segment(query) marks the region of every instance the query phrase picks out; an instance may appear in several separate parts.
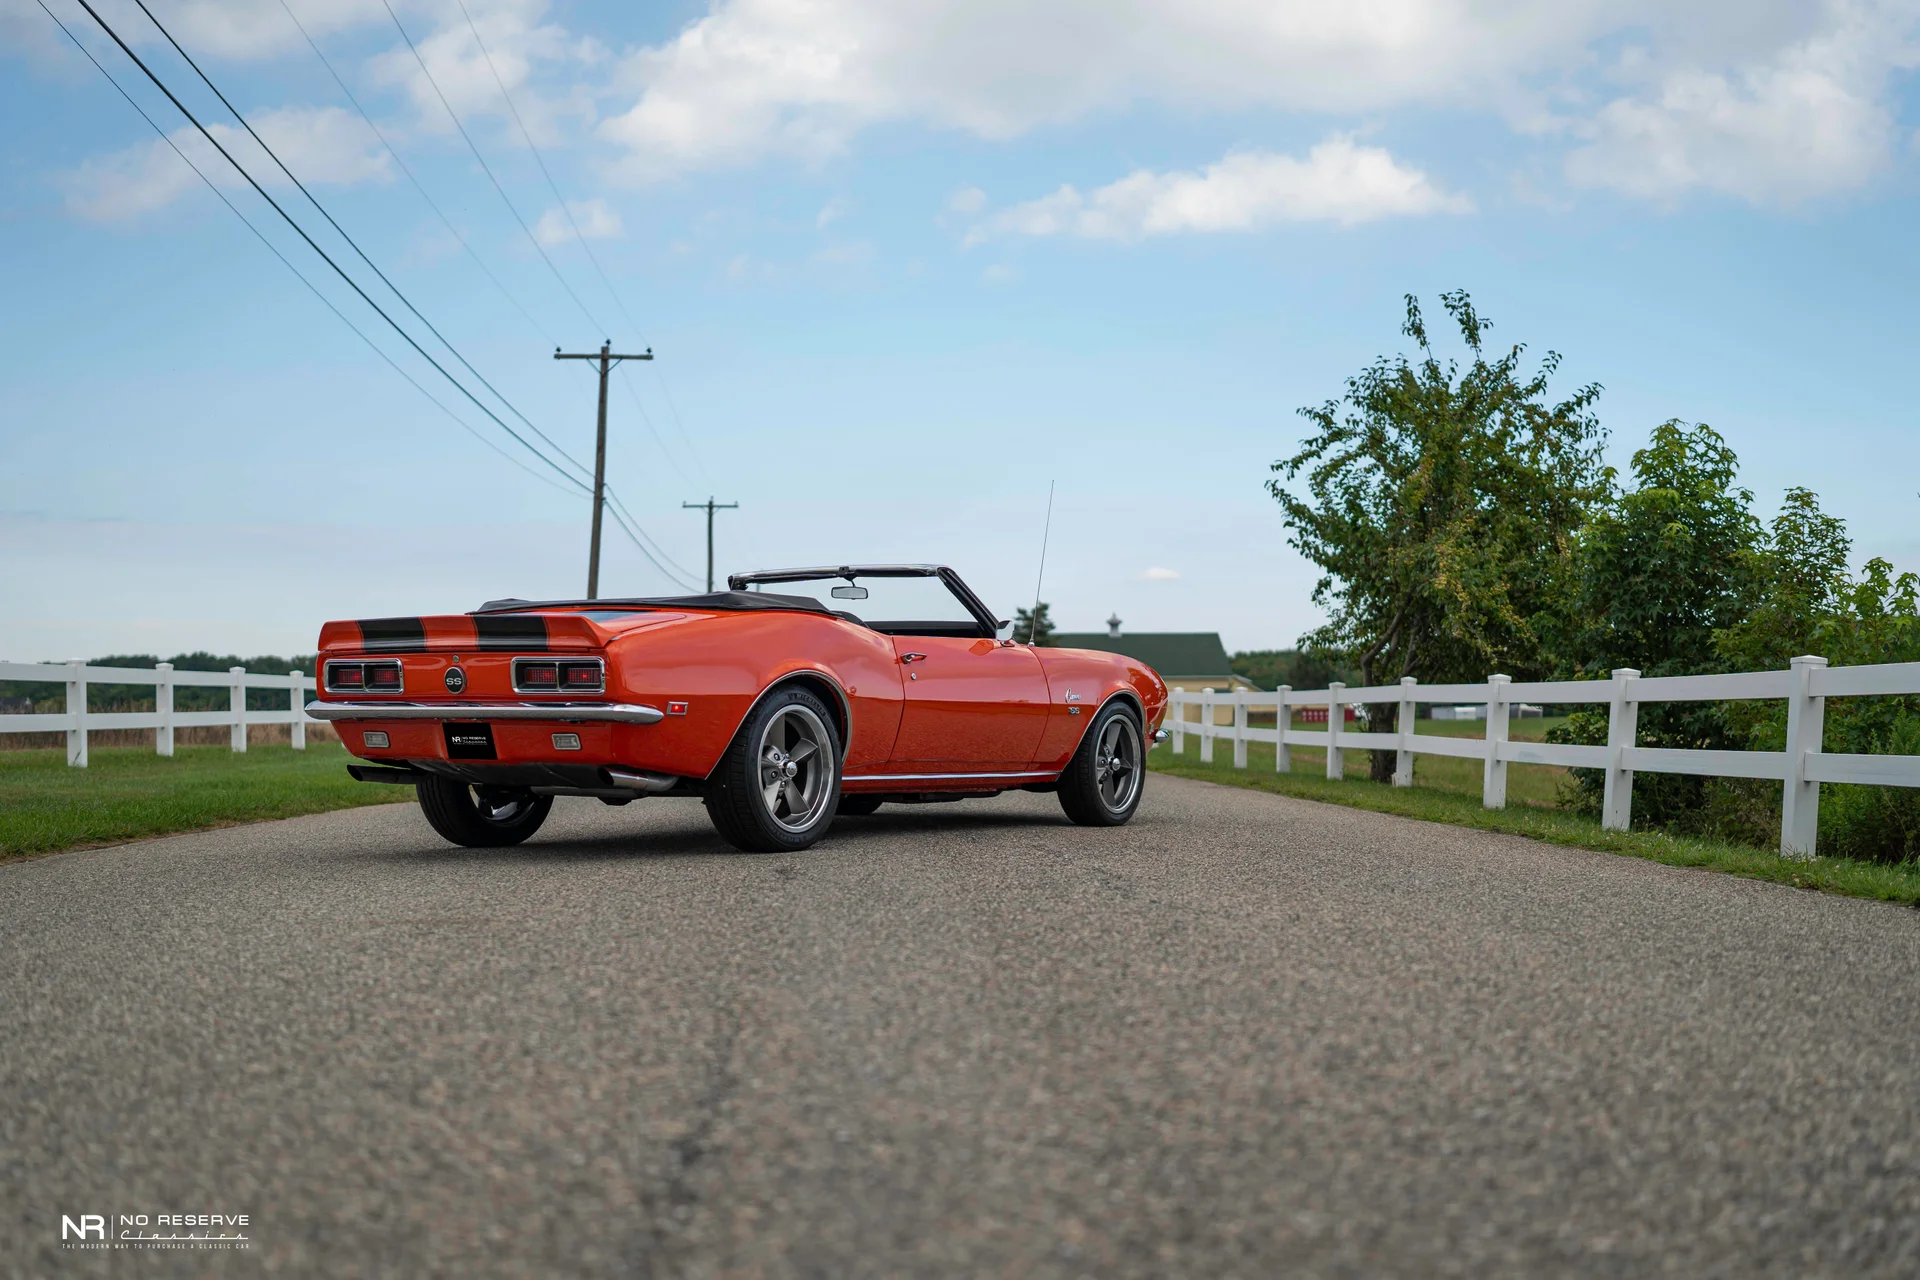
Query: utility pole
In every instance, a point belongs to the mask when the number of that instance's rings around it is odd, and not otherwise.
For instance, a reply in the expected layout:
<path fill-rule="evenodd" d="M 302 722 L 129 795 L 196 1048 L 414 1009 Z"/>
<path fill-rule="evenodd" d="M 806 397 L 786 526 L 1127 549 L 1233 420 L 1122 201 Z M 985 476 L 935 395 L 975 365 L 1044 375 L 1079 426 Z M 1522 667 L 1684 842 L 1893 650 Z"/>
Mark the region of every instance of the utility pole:
<path fill-rule="evenodd" d="M 644 354 L 626 355 L 612 353 L 608 339 L 597 353 L 564 354 L 556 347 L 555 360 L 581 359 L 599 361 L 599 388 L 589 571 L 586 597 L 597 600 L 605 473 L 608 375 L 613 365 L 625 360 L 653 360 L 650 347 Z"/>
<path fill-rule="evenodd" d="M 713 539 L 714 519 L 714 511 L 721 509 L 738 509 L 739 503 L 717 504 L 711 496 L 703 503 L 695 503 L 683 502 L 683 509 L 704 509 L 707 513 L 707 560 L 706 589 L 710 594 L 713 590 L 714 576 L 714 543 Z"/>

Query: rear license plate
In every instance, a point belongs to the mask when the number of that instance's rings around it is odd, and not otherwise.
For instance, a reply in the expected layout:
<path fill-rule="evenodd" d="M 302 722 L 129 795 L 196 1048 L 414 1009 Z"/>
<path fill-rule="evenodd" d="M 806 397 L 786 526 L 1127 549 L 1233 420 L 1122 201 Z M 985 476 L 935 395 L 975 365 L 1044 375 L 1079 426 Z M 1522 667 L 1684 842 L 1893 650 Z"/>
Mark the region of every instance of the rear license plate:
<path fill-rule="evenodd" d="M 448 758 L 456 760 L 497 760 L 493 735 L 490 724 L 445 723 L 443 727 Z"/>

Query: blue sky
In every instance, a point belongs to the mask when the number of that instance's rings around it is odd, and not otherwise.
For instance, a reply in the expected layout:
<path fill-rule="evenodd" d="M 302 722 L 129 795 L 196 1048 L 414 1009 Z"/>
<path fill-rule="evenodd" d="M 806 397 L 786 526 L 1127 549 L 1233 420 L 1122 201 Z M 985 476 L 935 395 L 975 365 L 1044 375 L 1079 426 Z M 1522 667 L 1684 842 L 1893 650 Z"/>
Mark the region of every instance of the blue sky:
<path fill-rule="evenodd" d="M 551 348 L 653 347 L 611 395 L 610 477 L 629 510 L 684 576 L 703 573 L 704 526 L 683 500 L 739 500 L 718 522 L 718 568 L 896 559 L 952 562 L 1003 612 L 1032 597 L 1049 482 L 1057 487 L 1044 593 L 1067 628 L 1219 629 L 1231 647 L 1285 646 L 1313 623 L 1312 570 L 1292 552 L 1263 480 L 1301 435 L 1296 407 L 1326 399 L 1373 356 L 1398 349 L 1402 294 L 1469 288 L 1503 341 L 1564 354 L 1564 386 L 1598 380 L 1617 465 L 1666 417 L 1712 422 L 1737 448 L 1764 515 L 1797 483 L 1849 521 L 1859 552 L 1920 569 L 1920 442 L 1913 411 L 1918 4 L 1381 2 L 1377 4 L 755 0 L 639 7 L 521 0 L 394 4 L 433 78 L 423 75 L 380 0 L 286 0 L 395 148 L 382 148 L 276 0 L 152 1 L 154 12 L 397 286 L 518 409 L 577 458 L 591 460 L 593 380 Z M 421 397 L 266 251 L 28 0 L 0 0 L 5 188 L 0 200 L 0 655 L 27 660 L 134 650 L 301 651 L 325 618 L 464 609 L 494 595 L 573 596 L 584 588 L 587 503 L 516 468 Z M 189 130 L 176 138 L 249 218 L 375 342 L 492 443 L 540 468 L 416 357 Z M 270 167 L 131 2 L 99 11 L 263 181 Z M 72 0 L 46 0 L 167 131 L 186 124 Z M 652 595 L 680 588 L 613 532 L 602 592 Z M 477 30 L 587 243 L 577 240 L 474 39 Z M 534 236 L 523 230 L 449 122 L 437 82 Z M 290 187 L 267 186 L 345 266 L 352 258 Z M 403 160 L 452 222 L 471 255 L 400 171 Z"/>

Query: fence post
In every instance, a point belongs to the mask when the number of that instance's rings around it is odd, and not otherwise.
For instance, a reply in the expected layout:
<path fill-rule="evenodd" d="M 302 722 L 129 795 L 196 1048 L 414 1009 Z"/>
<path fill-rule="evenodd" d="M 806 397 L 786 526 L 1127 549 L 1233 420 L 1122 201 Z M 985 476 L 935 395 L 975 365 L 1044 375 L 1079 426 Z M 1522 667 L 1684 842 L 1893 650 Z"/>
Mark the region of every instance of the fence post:
<path fill-rule="evenodd" d="M 1628 699 L 1628 683 L 1641 675 L 1636 669 L 1614 669 L 1612 673 L 1613 684 L 1609 716 L 1607 767 L 1605 771 L 1602 817 L 1602 829 L 1624 831 L 1630 828 L 1633 772 L 1624 766 L 1623 753 L 1633 747 L 1637 728 L 1637 703 Z"/>
<path fill-rule="evenodd" d="M 1344 683 L 1335 681 L 1330 684 L 1328 703 L 1328 743 L 1326 757 L 1326 777 L 1337 780 L 1344 778 L 1344 764 L 1343 751 L 1338 744 L 1338 735 L 1344 719 Z"/>
<path fill-rule="evenodd" d="M 1511 676 L 1496 674 L 1489 677 L 1487 713 L 1485 724 L 1485 756 L 1483 770 L 1483 807 L 1490 809 L 1504 809 L 1506 803 L 1507 763 L 1499 758 L 1499 750 L 1509 739 L 1509 710 L 1507 687 L 1511 682 Z"/>
<path fill-rule="evenodd" d="M 1247 702 L 1247 691 L 1235 690 L 1233 695 L 1234 699 L 1233 750 L 1235 769 L 1243 769 L 1247 767 L 1248 759 L 1248 745 L 1246 737 L 1249 708 Z"/>
<path fill-rule="evenodd" d="M 173 663 L 159 662 L 156 667 L 155 699 L 157 720 L 156 735 L 156 753 L 163 757 L 173 757 L 175 744 L 174 731 L 174 704 Z"/>
<path fill-rule="evenodd" d="M 1416 710 L 1415 689 L 1418 680 L 1413 677 L 1402 677 L 1400 681 L 1401 693 L 1397 721 L 1399 746 L 1396 757 L 1396 767 L 1393 776 L 1393 785 L 1404 788 L 1413 784 L 1414 758 L 1412 741 Z"/>
<path fill-rule="evenodd" d="M 1201 694 L 1202 713 L 1200 735 L 1200 759 L 1202 763 L 1211 763 L 1213 759 L 1215 700 L 1215 691 L 1210 687 L 1203 687 Z"/>
<path fill-rule="evenodd" d="M 1823 750 L 1824 698 L 1810 694 L 1811 673 L 1828 665 L 1826 657 L 1807 655 L 1792 658 L 1793 691 L 1787 705 L 1787 775 L 1783 785 L 1781 848 L 1783 856 L 1798 859 L 1812 858 L 1816 852 L 1820 783 L 1806 779 L 1806 756 Z"/>
<path fill-rule="evenodd" d="M 74 727 L 67 731 L 67 754 L 69 767 L 88 767 L 87 686 L 84 660 L 71 660 L 66 664 L 69 670 L 66 692 L 66 712 L 74 718 Z"/>
<path fill-rule="evenodd" d="M 304 750 L 306 746 L 306 733 L 304 705 L 304 680 L 302 671 L 294 670 L 288 676 L 292 717 L 290 725 L 290 744 L 294 750 Z"/>
<path fill-rule="evenodd" d="M 1173 722 L 1172 750 L 1174 754 L 1184 754 L 1186 714 L 1187 709 L 1186 694 L 1183 686 L 1175 686 L 1170 692 L 1170 700 L 1172 704 Z"/>
<path fill-rule="evenodd" d="M 1290 749 L 1285 736 L 1290 729 L 1291 713 L 1289 702 L 1290 686 L 1283 684 L 1276 690 L 1276 773 L 1289 773 L 1291 768 Z"/>
<path fill-rule="evenodd" d="M 233 717 L 230 739 L 231 750 L 243 754 L 247 749 L 245 668 L 236 666 L 229 669 L 231 680 L 230 700 Z"/>

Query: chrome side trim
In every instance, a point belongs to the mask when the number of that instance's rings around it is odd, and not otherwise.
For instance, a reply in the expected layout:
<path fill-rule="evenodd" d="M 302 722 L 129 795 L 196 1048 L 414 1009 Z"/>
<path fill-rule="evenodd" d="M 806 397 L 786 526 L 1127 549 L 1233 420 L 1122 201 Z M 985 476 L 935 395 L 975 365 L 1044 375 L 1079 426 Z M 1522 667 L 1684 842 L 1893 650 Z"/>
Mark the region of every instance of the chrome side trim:
<path fill-rule="evenodd" d="M 614 703 L 548 703 L 502 702 L 425 704 L 406 702 L 324 702 L 315 700 L 305 706 L 306 715 L 322 720 L 424 720 L 428 721 L 521 720 L 566 722 L 610 722 L 652 724 L 664 718 L 661 710 L 647 705 Z"/>
<path fill-rule="evenodd" d="M 605 771 L 610 779 L 620 787 L 645 794 L 661 794 L 672 789 L 680 781 L 676 776 L 638 772 L 608 767 Z"/>
<path fill-rule="evenodd" d="M 1059 777 L 1059 770 L 1038 770 L 1017 772 L 848 775 L 843 777 L 842 781 L 863 783 L 891 781 L 915 782 L 934 781 L 1035 779 L 1050 779 Z"/>

